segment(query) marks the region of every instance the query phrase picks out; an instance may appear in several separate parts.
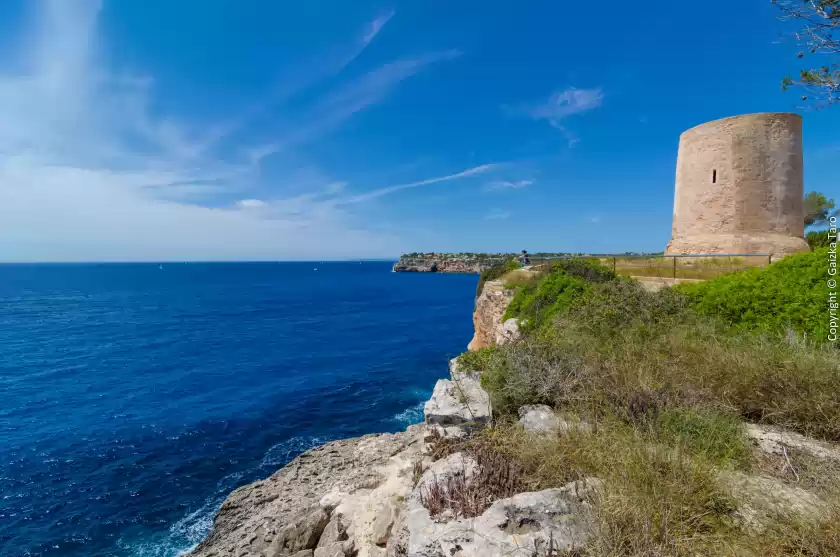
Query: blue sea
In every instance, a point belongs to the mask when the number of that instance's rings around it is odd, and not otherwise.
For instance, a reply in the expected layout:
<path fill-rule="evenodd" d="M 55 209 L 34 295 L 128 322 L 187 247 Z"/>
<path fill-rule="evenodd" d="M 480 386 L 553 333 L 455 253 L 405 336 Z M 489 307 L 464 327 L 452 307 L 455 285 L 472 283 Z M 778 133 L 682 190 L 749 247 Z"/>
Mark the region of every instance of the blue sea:
<path fill-rule="evenodd" d="M 390 273 L 391 262 L 314 263 L 0 265 L 0 555 L 173 557 L 195 545 L 209 531 L 215 511 L 231 489 L 269 475 L 305 449 L 335 439 L 375 432 L 393 432 L 422 420 L 422 406 L 437 379 L 447 374 L 447 360 L 464 350 L 472 334 L 471 315 L 477 276 Z"/>

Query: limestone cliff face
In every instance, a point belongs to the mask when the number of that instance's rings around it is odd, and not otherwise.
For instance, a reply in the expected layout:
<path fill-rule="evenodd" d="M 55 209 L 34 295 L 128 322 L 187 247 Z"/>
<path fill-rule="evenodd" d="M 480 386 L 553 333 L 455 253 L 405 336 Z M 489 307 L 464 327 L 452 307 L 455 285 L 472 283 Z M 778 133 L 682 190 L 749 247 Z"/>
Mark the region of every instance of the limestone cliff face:
<path fill-rule="evenodd" d="M 520 336 L 517 319 L 512 319 L 502 322 L 503 316 L 514 295 L 515 291 L 505 289 L 503 283 L 496 281 L 487 281 L 476 301 L 476 306 L 473 314 L 474 336 L 468 347 L 468 351 L 475 351 L 494 344 L 503 344 L 517 340 Z"/>
<path fill-rule="evenodd" d="M 444 259 L 428 258 L 401 258 L 393 267 L 393 272 L 429 272 L 450 273 L 479 274 L 487 265 L 477 260 Z"/>

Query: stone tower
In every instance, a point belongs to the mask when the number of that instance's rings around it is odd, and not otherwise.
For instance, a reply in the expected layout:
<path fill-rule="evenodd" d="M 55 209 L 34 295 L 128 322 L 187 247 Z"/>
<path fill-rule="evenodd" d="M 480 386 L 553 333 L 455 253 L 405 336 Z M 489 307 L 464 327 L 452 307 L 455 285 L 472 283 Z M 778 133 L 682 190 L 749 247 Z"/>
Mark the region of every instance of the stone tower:
<path fill-rule="evenodd" d="M 760 113 L 727 118 L 706 123 L 681 133 L 677 163 L 672 236 L 665 254 L 772 254 L 780 256 L 810 249 L 804 239 L 802 130 L 802 120 L 799 115 L 788 113 Z"/>

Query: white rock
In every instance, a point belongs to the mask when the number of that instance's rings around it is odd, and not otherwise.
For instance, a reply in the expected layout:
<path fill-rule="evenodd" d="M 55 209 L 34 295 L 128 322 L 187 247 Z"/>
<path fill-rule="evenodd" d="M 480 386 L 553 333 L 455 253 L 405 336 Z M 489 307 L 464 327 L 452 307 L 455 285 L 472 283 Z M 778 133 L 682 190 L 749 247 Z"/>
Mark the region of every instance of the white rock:
<path fill-rule="evenodd" d="M 372 534 L 372 540 L 375 545 L 383 547 L 387 544 L 394 523 L 397 518 L 399 511 L 399 507 L 394 501 L 386 500 L 378 511 L 373 525 Z"/>
<path fill-rule="evenodd" d="M 828 443 L 818 441 L 794 432 L 785 431 L 778 428 L 753 424 L 746 424 L 746 436 L 755 441 L 759 449 L 766 453 L 780 455 L 784 454 L 784 447 L 797 449 L 807 453 L 817 458 L 840 461 L 840 449 Z"/>
<path fill-rule="evenodd" d="M 760 531 L 769 520 L 778 515 L 789 515 L 798 519 L 813 520 L 823 517 L 828 510 L 826 503 L 814 494 L 801 488 L 787 485 L 774 478 L 748 475 L 737 471 L 726 471 L 719 474 L 720 480 L 730 493 L 739 501 L 738 514 L 748 527 Z"/>
<path fill-rule="evenodd" d="M 520 408 L 518 412 L 520 418 L 519 422 L 526 431 L 533 433 L 550 433 L 559 431 L 560 427 L 560 421 L 551 408 L 546 405 L 527 405 Z"/>
<path fill-rule="evenodd" d="M 527 405 L 520 408 L 518 412 L 520 418 L 519 422 L 527 432 L 536 434 L 553 433 L 567 433 L 574 430 L 579 431 L 591 431 L 591 426 L 583 421 L 568 421 L 555 414 L 551 408 L 545 405 Z"/>
<path fill-rule="evenodd" d="M 344 546 L 340 543 L 334 543 L 326 546 L 315 549 L 314 553 L 314 557 L 345 557 Z"/>
<path fill-rule="evenodd" d="M 489 424 L 491 419 L 491 409 L 489 395 L 480 385 L 479 375 L 458 371 L 457 359 L 453 359 L 450 363 L 450 368 L 452 380 L 441 379 L 436 383 L 432 396 L 424 405 L 424 415 L 426 424 L 434 424 L 446 427 L 455 425 L 478 426 Z"/>
<path fill-rule="evenodd" d="M 529 493 L 522 493 L 509 498 L 497 501 L 480 516 L 442 522 L 433 519 L 417 499 L 410 499 L 406 513 L 405 526 L 408 530 L 407 557 L 494 557 L 511 556 L 532 557 L 535 547 L 548 550 L 549 540 L 553 540 L 555 551 L 585 546 L 593 526 L 588 498 L 600 484 L 596 478 L 571 483 L 561 488 Z"/>
<path fill-rule="evenodd" d="M 518 318 L 510 318 L 502 323 L 501 325 L 495 328 L 494 335 L 495 336 L 494 340 L 497 345 L 501 345 L 518 342 L 522 337 Z"/>
<path fill-rule="evenodd" d="M 444 482 L 450 477 L 456 474 L 462 474 L 468 479 L 472 477 L 477 469 L 477 462 L 471 457 L 462 452 L 458 452 L 450 455 L 431 464 L 425 471 L 410 496 L 419 502 L 419 495 L 427 490 L 435 481 Z"/>

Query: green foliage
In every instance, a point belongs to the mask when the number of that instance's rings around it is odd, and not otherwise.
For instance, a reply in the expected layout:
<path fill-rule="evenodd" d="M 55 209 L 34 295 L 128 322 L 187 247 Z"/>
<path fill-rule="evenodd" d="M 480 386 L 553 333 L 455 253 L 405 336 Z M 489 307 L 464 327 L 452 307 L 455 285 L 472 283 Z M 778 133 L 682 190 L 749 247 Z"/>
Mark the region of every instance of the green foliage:
<path fill-rule="evenodd" d="M 800 70 L 798 79 L 788 76 L 782 79 L 782 89 L 786 90 L 794 86 L 800 87 L 804 92 L 801 99 L 815 102 L 817 107 L 824 107 L 840 101 L 840 41 L 835 37 L 840 24 L 840 0 L 771 0 L 781 9 L 783 21 L 793 21 L 803 26 L 794 35 L 800 47 L 797 57 L 801 59 L 811 56 L 818 57 L 822 65 L 815 67 L 807 67 Z"/>
<path fill-rule="evenodd" d="M 823 248 L 811 252 L 792 255 L 764 268 L 747 270 L 704 282 L 678 285 L 674 288 L 688 298 L 692 307 L 701 313 L 716 317 L 742 330 L 773 332 L 782 332 L 789 328 L 807 335 L 814 341 L 824 341 L 827 332 L 828 268 L 828 248 Z"/>
<path fill-rule="evenodd" d="M 834 214 L 833 210 L 835 207 L 835 201 L 818 192 L 809 192 L 804 199 L 805 226 L 810 226 L 814 225 L 818 226 L 827 224 L 829 217 Z"/>
<path fill-rule="evenodd" d="M 596 259 L 575 258 L 553 262 L 546 273 L 535 280 L 525 284 L 519 289 L 506 310 L 504 320 L 515 316 L 524 323 L 520 326 L 528 330 L 534 330 L 549 322 L 556 316 L 568 310 L 575 301 L 587 293 L 593 285 L 615 280 L 616 276 L 612 270 L 604 266 Z"/>
<path fill-rule="evenodd" d="M 615 279 L 616 275 L 613 270 L 603 265 L 597 259 L 577 258 L 553 262 L 552 266 L 552 270 L 557 271 L 561 271 L 570 276 L 577 277 L 592 283 L 603 283 Z"/>
<path fill-rule="evenodd" d="M 501 277 L 505 274 L 513 270 L 520 268 L 520 265 L 516 259 L 512 258 L 507 261 L 502 265 L 493 266 L 483 270 L 480 274 L 476 292 L 476 296 L 480 295 L 483 289 L 484 285 L 487 281 L 495 280 Z"/>
<path fill-rule="evenodd" d="M 476 351 L 463 353 L 458 358 L 459 369 L 469 372 L 482 372 L 491 367 L 492 359 L 497 351 L 497 345 L 492 345 Z"/>
<path fill-rule="evenodd" d="M 507 309 L 503 319 L 518 317 L 521 321 L 527 323 L 526 328 L 531 329 L 537 328 L 543 324 L 548 322 L 555 316 L 569 308 L 576 299 L 587 291 L 589 284 L 583 279 L 569 275 L 559 270 L 550 273 L 540 279 L 521 288 L 515 295 Z"/>
<path fill-rule="evenodd" d="M 748 466 L 750 453 L 749 445 L 744 436 L 742 421 L 736 416 L 707 410 L 698 410 L 691 408 L 671 408 L 660 413 L 653 424 L 659 441 L 671 446 L 681 446 L 694 455 L 700 455 L 722 465 Z"/>
<path fill-rule="evenodd" d="M 828 247 L 831 242 L 836 242 L 836 237 L 830 238 L 829 239 L 828 230 L 821 230 L 815 231 L 808 232 L 805 238 L 812 250 L 820 248 Z"/>
<path fill-rule="evenodd" d="M 666 326 L 676 319 L 682 318 L 688 303 L 685 297 L 671 289 L 664 289 L 657 292 L 651 292 L 641 287 L 637 282 L 629 280 L 616 280 L 598 285 L 583 298 L 571 311 L 571 318 L 594 335 L 607 338 L 618 332 L 632 328 L 638 331 L 654 331 L 658 327 Z"/>

